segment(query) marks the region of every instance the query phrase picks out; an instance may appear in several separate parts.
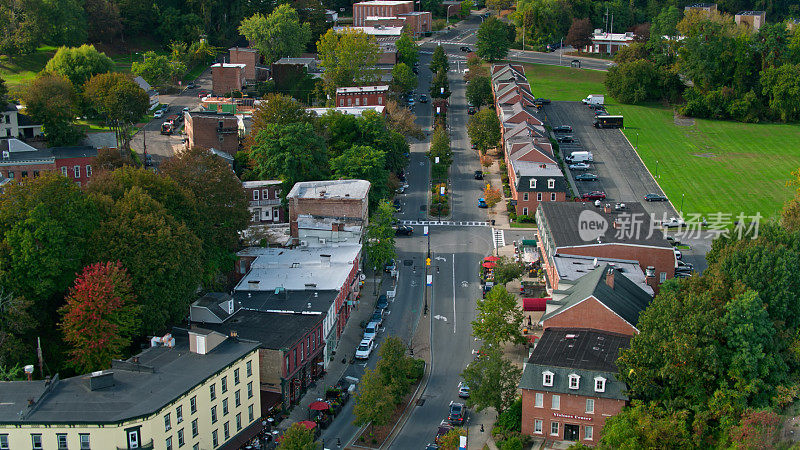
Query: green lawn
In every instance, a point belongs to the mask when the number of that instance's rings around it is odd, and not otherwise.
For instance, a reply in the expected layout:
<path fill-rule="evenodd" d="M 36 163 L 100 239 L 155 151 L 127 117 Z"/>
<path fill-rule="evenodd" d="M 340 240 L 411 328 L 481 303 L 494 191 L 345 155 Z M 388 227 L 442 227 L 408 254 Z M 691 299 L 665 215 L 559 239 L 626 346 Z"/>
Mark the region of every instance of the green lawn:
<path fill-rule="evenodd" d="M 45 46 L 39 48 L 30 55 L 16 56 L 17 57 L 0 56 L 0 76 L 6 83 L 9 88 L 17 87 L 26 81 L 31 79 L 44 68 L 47 62 L 53 55 L 57 49 L 56 47 Z"/>
<path fill-rule="evenodd" d="M 767 218 L 778 214 L 784 202 L 793 196 L 794 189 L 785 184 L 792 178 L 791 172 L 800 168 L 800 125 L 748 124 L 700 119 L 677 125 L 671 108 L 659 104 L 641 105 L 618 105 L 607 95 L 606 100 L 610 114 L 624 114 L 626 127 L 623 131 L 633 145 L 638 145 L 640 156 L 652 174 L 657 175 L 659 184 L 678 210 L 683 206 L 684 213 L 697 213 L 707 217 L 716 212 L 735 215 L 742 213 L 751 216 L 758 212 Z M 527 73 L 534 95 L 559 100 L 577 101 L 590 93 L 605 93 L 603 72 L 553 66 L 527 65 Z"/>

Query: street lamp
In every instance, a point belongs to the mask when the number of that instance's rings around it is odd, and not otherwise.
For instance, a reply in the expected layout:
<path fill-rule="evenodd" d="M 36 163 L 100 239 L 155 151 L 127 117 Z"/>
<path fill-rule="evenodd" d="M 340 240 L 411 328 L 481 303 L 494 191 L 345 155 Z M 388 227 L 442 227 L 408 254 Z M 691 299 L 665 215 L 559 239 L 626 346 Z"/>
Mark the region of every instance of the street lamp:
<path fill-rule="evenodd" d="M 659 162 L 660 161 L 656 160 L 656 176 L 657 180 L 659 177 L 658 170 L 658 166 Z"/>
<path fill-rule="evenodd" d="M 684 202 L 685 196 L 685 192 L 683 195 L 682 193 L 682 197 L 680 211 L 680 215 L 682 218 L 682 213 Z"/>
<path fill-rule="evenodd" d="M 374 290 L 373 294 L 376 295 L 377 295 L 377 266 L 374 266 L 373 268 L 374 280 Z"/>
<path fill-rule="evenodd" d="M 450 13 L 449 11 L 452 6 L 461 6 L 458 4 L 450 4 L 452 5 L 448 5 L 446 13 L 446 22 L 449 27 L 449 19 Z"/>
<path fill-rule="evenodd" d="M 636 133 L 636 145 L 635 147 L 637 151 L 638 149 L 638 144 L 639 136 L 637 131 Z"/>

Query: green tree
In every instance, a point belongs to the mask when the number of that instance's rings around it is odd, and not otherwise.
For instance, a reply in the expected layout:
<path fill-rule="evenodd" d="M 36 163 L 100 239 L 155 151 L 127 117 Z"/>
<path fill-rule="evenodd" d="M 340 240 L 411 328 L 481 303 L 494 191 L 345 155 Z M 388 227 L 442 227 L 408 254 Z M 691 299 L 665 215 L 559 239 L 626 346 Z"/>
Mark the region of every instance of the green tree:
<path fill-rule="evenodd" d="M 336 87 L 365 85 L 378 80 L 378 74 L 375 68 L 379 57 L 379 48 L 375 37 L 360 31 L 352 31 L 337 32 L 330 29 L 318 40 L 317 47 L 320 64 L 324 69 L 323 80 L 326 92 L 329 96 L 334 97 Z"/>
<path fill-rule="evenodd" d="M 797 64 L 787 64 L 776 67 L 770 67 L 761 72 L 760 76 L 763 93 L 767 98 L 770 106 L 775 114 L 781 121 L 788 122 L 797 121 L 800 117 L 800 77 L 797 76 L 800 71 L 800 63 Z"/>
<path fill-rule="evenodd" d="M 387 101 L 385 112 L 387 116 L 387 127 L 391 130 L 396 132 L 403 136 L 413 137 L 419 140 L 424 139 L 424 134 L 421 128 L 416 122 L 416 116 L 407 108 L 401 106 L 393 100 Z"/>
<path fill-rule="evenodd" d="M 525 44 L 543 47 L 547 44 L 557 41 L 566 35 L 571 24 L 573 11 L 569 3 L 558 0 L 520 0 L 517 4 L 517 11 L 510 16 L 525 35 Z M 615 14 L 615 29 L 619 19 L 619 14 Z M 576 17 L 585 17 L 589 14 L 576 14 Z"/>
<path fill-rule="evenodd" d="M 662 448 L 666 442 L 672 448 L 695 448 L 692 438 L 688 410 L 671 413 L 656 405 L 633 400 L 630 406 L 623 408 L 622 412 L 608 419 L 603 429 L 602 438 L 597 448 L 605 450 L 618 449 L 626 450 Z"/>
<path fill-rule="evenodd" d="M 450 140 L 446 130 L 442 127 L 436 127 L 431 138 L 431 143 L 429 151 L 429 158 L 434 164 L 437 157 L 439 158 L 439 163 L 448 166 L 452 164 L 452 153 L 450 145 Z"/>
<path fill-rule="evenodd" d="M 417 77 L 409 66 L 402 62 L 397 64 L 393 67 L 391 72 L 392 78 L 391 87 L 393 92 L 397 94 L 402 94 L 414 91 L 418 85 L 418 81 Z"/>
<path fill-rule="evenodd" d="M 497 12 L 509 9 L 514 2 L 511 0 L 486 0 L 486 7 L 491 10 Z"/>
<path fill-rule="evenodd" d="M 447 72 L 449 69 L 449 63 L 443 47 L 441 45 L 437 45 L 433 52 L 429 66 L 430 70 L 435 74 L 443 70 L 443 71 Z"/>
<path fill-rule="evenodd" d="M 494 100 L 493 97 L 491 83 L 491 79 L 487 76 L 478 76 L 470 79 L 467 85 L 465 94 L 468 102 L 476 108 L 480 108 L 483 106 L 491 106 Z"/>
<path fill-rule="evenodd" d="M 467 404 L 476 407 L 478 411 L 491 407 L 499 414 L 503 412 L 513 404 L 516 398 L 517 388 L 522 372 L 519 368 L 503 357 L 502 352 L 494 346 L 484 346 L 481 350 L 481 357 L 470 363 L 462 373 L 462 377 L 470 388 L 470 396 L 467 400 Z"/>
<path fill-rule="evenodd" d="M 434 76 L 431 83 L 430 92 L 432 98 L 448 98 L 452 92 L 449 89 L 449 82 L 446 70 L 439 70 Z"/>
<path fill-rule="evenodd" d="M 132 136 L 133 125 L 143 117 L 150 105 L 149 96 L 141 87 L 128 77 L 120 73 L 107 73 L 94 76 L 86 84 L 84 88 L 84 94 L 87 100 L 92 106 L 106 121 L 114 131 L 119 148 L 126 150 L 130 148 L 130 140 Z"/>
<path fill-rule="evenodd" d="M 43 0 L 41 13 L 43 21 L 41 25 L 44 41 L 52 45 L 79 45 L 85 42 L 87 38 L 87 25 L 86 14 L 84 8 L 84 2 L 79 0 Z"/>
<path fill-rule="evenodd" d="M 33 350 L 32 341 L 33 332 L 38 324 L 38 320 L 34 316 L 33 302 L 0 286 L 0 380 L 10 381 L 9 377 L 14 374 L 3 375 L 2 368 L 10 368 L 17 367 L 21 364 L 27 364 L 29 360 L 28 355 L 32 354 Z"/>
<path fill-rule="evenodd" d="M 369 181 L 371 185 L 370 206 L 374 209 L 380 201 L 388 196 L 388 173 L 385 160 L 386 155 L 384 151 L 376 149 L 370 146 L 354 145 L 337 157 L 330 160 L 330 166 L 334 177 L 340 179 L 363 179 Z"/>
<path fill-rule="evenodd" d="M 500 258 L 493 270 L 494 272 L 495 282 L 500 285 L 504 285 L 509 282 L 522 276 L 523 272 L 522 267 L 519 263 L 505 256 Z"/>
<path fill-rule="evenodd" d="M 43 0 L 18 0 L 0 2 L 0 54 L 12 56 L 31 53 L 42 43 L 43 31 L 43 19 L 42 14 L 44 9 Z"/>
<path fill-rule="evenodd" d="M 480 152 L 484 153 L 490 148 L 497 146 L 501 138 L 500 123 L 496 113 L 493 108 L 482 108 L 469 119 L 467 127 L 468 134 L 473 144 L 475 144 Z"/>
<path fill-rule="evenodd" d="M 634 104 L 657 99 L 661 96 L 658 70 L 650 60 L 640 59 L 631 62 L 619 63 L 609 68 L 604 83 L 609 94 L 621 103 Z"/>
<path fill-rule="evenodd" d="M 78 113 L 77 102 L 77 95 L 73 86 L 69 79 L 60 75 L 50 74 L 42 74 L 29 84 L 23 92 L 22 97 L 25 104 L 27 113 L 37 122 L 42 124 L 44 134 L 50 146 L 67 146 L 76 144 L 84 134 L 76 127 L 71 123 Z"/>
<path fill-rule="evenodd" d="M 123 27 L 118 4 L 110 0 L 86 0 L 85 4 L 87 31 L 87 40 L 90 42 L 101 42 L 110 43 L 122 33 Z"/>
<path fill-rule="evenodd" d="M 53 57 L 48 61 L 45 67 L 45 71 L 68 78 L 74 86 L 81 87 L 94 75 L 110 72 L 113 66 L 113 61 L 103 53 L 97 51 L 93 45 L 83 45 L 79 47 L 60 47 Z"/>
<path fill-rule="evenodd" d="M 312 124 L 299 122 L 282 125 L 269 123 L 256 133 L 248 150 L 251 166 L 258 179 L 281 179 L 283 183 L 283 191 L 287 193 L 296 182 L 325 179 L 328 177 L 328 157 L 324 142 L 316 133 Z"/>
<path fill-rule="evenodd" d="M 395 45 L 397 49 L 399 62 L 403 63 L 412 68 L 419 58 L 419 47 L 409 33 L 403 33 L 400 38 L 396 41 Z"/>
<path fill-rule="evenodd" d="M 300 423 L 293 423 L 286 431 L 283 435 L 280 443 L 277 448 L 284 450 L 315 450 L 319 448 L 314 438 L 314 431 L 308 429 Z"/>
<path fill-rule="evenodd" d="M 394 220 L 393 216 L 394 210 L 389 202 L 383 201 L 379 205 L 371 217 L 366 232 L 366 240 L 365 251 L 367 258 L 367 264 L 377 268 L 383 267 L 387 263 L 396 256 L 395 242 L 394 239 L 395 233 L 392 227 Z"/>
<path fill-rule="evenodd" d="M 467 432 L 464 428 L 458 427 L 454 427 L 445 434 L 441 438 L 439 442 L 439 448 L 443 450 L 456 450 L 460 448 L 460 440 L 461 436 L 467 436 Z"/>
<path fill-rule="evenodd" d="M 508 342 L 516 344 L 524 344 L 526 340 L 521 331 L 524 315 L 514 295 L 510 294 L 503 285 L 496 285 L 486 296 L 486 298 L 477 300 L 477 318 L 471 322 L 474 336 L 491 345 L 497 345 Z"/>
<path fill-rule="evenodd" d="M 266 17 L 258 13 L 242 21 L 238 31 L 246 37 L 252 46 L 258 50 L 264 58 L 266 64 L 271 64 L 283 57 L 297 57 L 305 50 L 307 44 L 311 38 L 311 31 L 309 23 L 301 23 L 297 11 L 287 4 L 282 4 Z"/>
<path fill-rule="evenodd" d="M 378 353 L 379 359 L 376 368 L 376 370 L 388 392 L 393 396 L 395 404 L 400 404 L 405 396 L 409 392 L 411 387 L 416 380 L 414 376 L 415 360 L 411 357 L 406 355 L 406 351 L 407 347 L 400 338 L 393 336 L 386 339 L 381 346 Z"/>
<path fill-rule="evenodd" d="M 477 40 L 476 44 L 478 56 L 490 62 L 493 62 L 505 58 L 512 42 L 509 36 L 509 27 L 503 22 L 493 16 L 485 20 L 480 26 L 476 34 Z"/>
<path fill-rule="evenodd" d="M 462 0 L 460 4 L 460 14 L 462 17 L 466 17 L 470 15 L 471 10 L 474 9 L 475 5 L 473 1 L 474 0 Z"/>
<path fill-rule="evenodd" d="M 375 426 L 380 426 L 388 424 L 395 407 L 392 396 L 386 394 L 386 387 L 382 382 L 380 375 L 377 372 L 367 368 L 362 375 L 355 397 L 355 404 L 353 409 L 353 413 L 355 417 L 354 423 L 357 427 L 369 424 L 372 432 Z"/>
<path fill-rule="evenodd" d="M 296 100 L 289 96 L 281 94 L 268 94 L 255 108 L 252 115 L 252 134 L 254 135 L 271 124 L 276 125 L 287 125 L 297 123 L 313 123 L 315 117 L 306 111 L 305 107 Z"/>
<path fill-rule="evenodd" d="M 187 70 L 186 63 L 179 59 L 171 59 L 168 55 L 158 54 L 152 51 L 149 51 L 143 54 L 143 61 L 133 61 L 131 69 L 132 73 L 142 77 L 151 85 L 162 85 L 170 81 L 174 82 L 185 74 Z"/>

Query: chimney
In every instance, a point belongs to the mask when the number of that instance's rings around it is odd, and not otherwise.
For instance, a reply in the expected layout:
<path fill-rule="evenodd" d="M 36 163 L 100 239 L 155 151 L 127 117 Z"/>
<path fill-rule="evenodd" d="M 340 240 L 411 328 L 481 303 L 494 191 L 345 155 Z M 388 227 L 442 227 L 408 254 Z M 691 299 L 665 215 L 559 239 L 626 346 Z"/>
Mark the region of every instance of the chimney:
<path fill-rule="evenodd" d="M 606 283 L 613 291 L 614 287 L 614 275 L 615 269 L 611 267 L 608 267 L 606 273 Z"/>
<path fill-rule="evenodd" d="M 322 254 L 320 255 L 321 259 L 321 263 L 322 267 L 330 267 L 331 265 L 331 255 L 326 254 Z"/>

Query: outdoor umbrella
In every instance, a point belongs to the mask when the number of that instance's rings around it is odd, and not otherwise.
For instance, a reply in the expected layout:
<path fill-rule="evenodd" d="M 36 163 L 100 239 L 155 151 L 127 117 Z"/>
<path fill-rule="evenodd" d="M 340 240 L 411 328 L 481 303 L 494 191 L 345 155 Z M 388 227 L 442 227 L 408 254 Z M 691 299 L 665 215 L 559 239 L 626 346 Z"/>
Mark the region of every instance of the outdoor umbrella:
<path fill-rule="evenodd" d="M 320 401 L 315 401 L 309 405 L 310 410 L 322 411 L 330 409 L 330 405 L 326 402 Z"/>
<path fill-rule="evenodd" d="M 493 262 L 501 260 L 499 259 L 501 258 L 494 256 L 489 256 L 484 258 L 484 261 L 489 261 Z"/>
<path fill-rule="evenodd" d="M 298 422 L 305 427 L 309 430 L 310 430 L 314 429 L 317 425 L 316 422 L 310 421 L 306 420 L 308 421 L 304 421 Z"/>
<path fill-rule="evenodd" d="M 496 263 L 492 262 L 486 262 L 482 264 L 482 267 L 487 268 L 492 268 L 496 266 Z"/>

